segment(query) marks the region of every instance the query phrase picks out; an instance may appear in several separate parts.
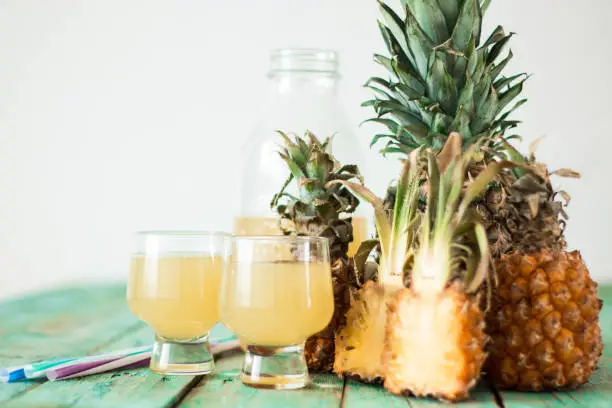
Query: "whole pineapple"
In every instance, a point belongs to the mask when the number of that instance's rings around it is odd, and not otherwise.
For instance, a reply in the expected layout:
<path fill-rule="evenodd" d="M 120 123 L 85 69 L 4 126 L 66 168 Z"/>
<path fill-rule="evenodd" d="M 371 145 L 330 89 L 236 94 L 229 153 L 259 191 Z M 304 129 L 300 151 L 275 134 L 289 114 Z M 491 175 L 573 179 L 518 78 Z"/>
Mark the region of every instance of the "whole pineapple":
<path fill-rule="evenodd" d="M 322 142 L 311 133 L 307 131 L 305 138 L 295 137 L 294 141 L 284 133 L 280 132 L 284 142 L 280 155 L 287 164 L 290 171 L 289 178 L 281 190 L 274 198 L 271 205 L 278 212 L 281 231 L 286 235 L 300 235 L 325 237 L 329 240 L 335 307 L 332 319 L 326 328 L 307 340 L 305 346 L 305 357 L 310 371 L 331 372 L 334 362 L 336 333 L 345 325 L 345 316 L 350 303 L 351 292 L 357 288 L 353 262 L 347 255 L 348 247 L 353 238 L 352 220 L 350 216 L 358 206 L 359 201 L 348 189 L 341 185 L 328 183 L 335 180 L 351 180 L 362 182 L 357 166 L 351 165 L 341 166 L 329 152 L 330 138 Z M 297 189 L 297 196 L 287 193 L 286 189 L 293 182 Z"/>
<path fill-rule="evenodd" d="M 500 231 L 506 229 L 510 238 L 507 246 L 502 246 L 495 262 L 499 286 L 495 292 L 493 306 L 487 317 L 487 330 L 493 338 L 486 370 L 499 388 L 534 391 L 580 386 L 589 379 L 601 355 L 603 347 L 598 317 L 602 304 L 597 295 L 597 284 L 592 280 L 579 252 L 567 252 L 563 231 L 565 223 L 562 205 L 557 199 L 545 166 L 533 163 L 537 171 L 519 175 L 511 185 L 504 184 L 510 177 L 501 180 L 499 195 L 506 198 L 502 207 L 507 214 L 506 219 L 494 217 L 491 224 Z"/>
<path fill-rule="evenodd" d="M 496 265 L 499 284 L 487 321 L 493 338 L 491 357 L 487 367 L 498 387 L 531 390 L 579 385 L 587 380 L 598 360 L 602 347 L 597 318 L 601 305 L 596 293 L 596 287 L 578 253 L 565 253 L 563 208 L 550 184 L 546 167 L 531 161 L 533 171 L 509 170 L 503 171 L 474 206 L 483 219 Z M 526 74 L 503 76 L 502 72 L 513 54 L 498 62 L 502 50 L 511 38 L 499 26 L 485 42 L 480 41 L 482 18 L 489 1 L 467 0 L 434 1 L 403 0 L 405 18 L 399 16 L 388 6 L 381 3 L 383 22 L 379 25 L 391 57 L 376 55 L 375 59 L 388 70 L 389 80 L 374 77 L 366 84 L 376 92 L 376 98 L 363 104 L 373 107 L 378 116 L 370 121 L 383 124 L 390 132 L 374 136 L 372 144 L 386 140 L 382 154 L 397 153 L 403 156 L 422 146 L 440 149 L 450 131 L 461 133 L 464 148 L 476 143 L 483 144 L 483 162 L 470 165 L 473 178 L 499 156 L 521 161 L 520 154 L 507 142 L 516 136 L 503 137 L 504 133 L 520 122 L 508 119 L 511 112 L 525 103 L 524 99 L 509 105 L 521 93 Z M 517 266 L 518 262 L 532 265 L 521 274 Z M 394 199 L 392 189 L 386 201 L 391 209 Z"/>

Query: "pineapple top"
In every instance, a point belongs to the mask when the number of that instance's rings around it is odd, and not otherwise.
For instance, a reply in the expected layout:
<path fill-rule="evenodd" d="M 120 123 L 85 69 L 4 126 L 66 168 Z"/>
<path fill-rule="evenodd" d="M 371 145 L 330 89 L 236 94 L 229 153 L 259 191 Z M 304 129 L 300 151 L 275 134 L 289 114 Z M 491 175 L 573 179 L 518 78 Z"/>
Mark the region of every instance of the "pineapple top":
<path fill-rule="evenodd" d="M 500 175 L 481 201 L 474 206 L 488 227 L 492 253 L 495 258 L 502 254 L 514 250 L 526 253 L 533 253 L 545 248 L 555 251 L 565 250 L 566 245 L 564 231 L 567 218 L 564 208 L 568 203 L 570 198 L 566 192 L 554 190 L 549 176 L 554 175 L 573 178 L 580 178 L 580 174 L 570 169 L 560 169 L 551 173 L 545 164 L 537 162 L 534 153 L 536 141 L 530 149 L 530 157 L 525 157 L 512 147 L 506 147 L 514 162 L 529 168 L 529 171 L 517 167 Z M 481 166 L 474 166 L 471 170 L 472 177 L 482 171 Z"/>
<path fill-rule="evenodd" d="M 363 182 L 357 165 L 340 165 L 330 152 L 331 137 L 321 142 L 313 133 L 307 132 L 305 138 L 295 136 L 293 141 L 286 133 L 279 132 L 283 139 L 284 143 L 279 154 L 287 164 L 291 174 L 280 192 L 274 196 L 271 205 L 279 215 L 281 229 L 286 236 L 291 234 L 328 237 L 330 243 L 331 257 L 336 258 L 346 256 L 349 244 L 353 239 L 352 221 L 350 217 L 360 203 L 357 197 L 347 188 L 340 184 L 328 184 L 333 181 L 338 180 Z M 296 183 L 297 197 L 286 190 L 292 182 Z"/>
<path fill-rule="evenodd" d="M 379 27 L 390 56 L 375 55 L 375 60 L 388 70 L 389 80 L 373 76 L 366 84 L 376 95 L 374 99 L 365 102 L 363 106 L 372 106 L 377 116 L 369 121 L 384 124 L 389 132 L 374 136 L 372 146 L 380 141 L 387 141 L 381 153 L 397 153 L 406 155 L 422 145 L 437 150 L 443 147 L 450 132 L 458 132 L 462 137 L 464 149 L 478 141 L 487 140 L 495 135 L 504 135 L 506 131 L 516 126 L 520 122 L 509 119 L 509 114 L 527 101 L 522 99 L 510 105 L 521 93 L 526 74 L 504 76 L 502 72 L 513 56 L 511 50 L 504 58 L 500 55 L 513 34 L 506 34 L 501 26 L 497 27 L 485 42 L 481 42 L 482 18 L 490 0 L 401 0 L 404 11 L 403 19 L 384 3 L 380 3 L 382 18 Z M 494 147 L 504 148 L 499 144 Z"/>

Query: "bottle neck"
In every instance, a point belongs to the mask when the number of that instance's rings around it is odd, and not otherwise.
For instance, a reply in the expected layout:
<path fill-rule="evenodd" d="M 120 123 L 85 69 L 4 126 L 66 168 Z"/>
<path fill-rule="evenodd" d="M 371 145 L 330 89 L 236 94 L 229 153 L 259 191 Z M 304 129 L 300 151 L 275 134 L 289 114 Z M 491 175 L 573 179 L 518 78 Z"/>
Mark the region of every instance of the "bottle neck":
<path fill-rule="evenodd" d="M 270 91 L 274 97 L 289 98 L 293 97 L 314 98 L 325 98 L 336 97 L 338 89 L 338 75 L 331 73 L 308 72 L 290 71 L 273 71 L 269 74 L 270 82 Z"/>

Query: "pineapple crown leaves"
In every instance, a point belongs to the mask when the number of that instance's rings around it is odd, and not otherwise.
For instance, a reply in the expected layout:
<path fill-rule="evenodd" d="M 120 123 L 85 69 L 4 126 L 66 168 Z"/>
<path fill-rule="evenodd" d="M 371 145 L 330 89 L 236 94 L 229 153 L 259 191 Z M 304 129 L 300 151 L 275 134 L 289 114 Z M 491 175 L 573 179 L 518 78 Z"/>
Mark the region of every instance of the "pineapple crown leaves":
<path fill-rule="evenodd" d="M 331 137 L 321 141 L 311 132 L 306 132 L 304 139 L 294 134 L 293 139 L 285 133 L 278 131 L 283 141 L 279 151 L 280 156 L 288 166 L 290 173 L 280 192 L 273 197 L 271 207 L 279 214 L 281 228 L 286 235 L 290 234 L 324 236 L 330 239 L 330 247 L 333 257 L 345 256 L 349 244 L 353 239 L 351 219 L 345 216 L 353 213 L 359 205 L 359 199 L 345 187 L 328 183 L 337 180 L 363 182 L 357 166 L 353 165 L 341 166 L 330 153 Z M 297 197 L 287 192 L 288 187 L 293 181 L 297 188 Z"/>
<path fill-rule="evenodd" d="M 448 134 L 459 131 L 466 147 L 479 140 L 486 140 L 495 135 L 502 135 L 508 130 L 517 126 L 519 122 L 509 119 L 510 114 L 525 103 L 525 98 L 511 104 L 519 95 L 528 76 L 524 74 L 503 76 L 502 72 L 512 58 L 512 51 L 502 58 L 502 52 L 513 34 L 506 34 L 501 26 L 497 27 L 485 42 L 481 44 L 482 17 L 490 1 L 468 0 L 401 0 L 406 15 L 403 19 L 385 3 L 380 2 L 381 20 L 379 27 L 390 56 L 375 55 L 375 60 L 389 72 L 389 80 L 373 76 L 365 85 L 375 93 L 374 99 L 364 102 L 363 106 L 372 106 L 377 116 L 367 121 L 382 124 L 389 132 L 373 136 L 372 146 L 384 140 L 383 154 L 396 153 L 406 155 L 421 146 L 438 150 L 445 144 Z"/>
<path fill-rule="evenodd" d="M 513 161 L 529 167 L 529 172 L 524 168 L 514 168 L 510 174 L 500 178 L 501 186 L 507 196 L 507 200 L 512 203 L 515 212 L 513 215 L 522 219 L 524 223 L 518 222 L 507 223 L 508 231 L 512 234 L 514 241 L 514 247 L 522 251 L 534 251 L 546 248 L 560 250 L 566 247 L 564 232 L 568 217 L 565 210 L 571 198 L 569 194 L 562 190 L 557 190 L 553 188 L 550 178 L 553 175 L 569 178 L 580 178 L 580 174 L 572 169 L 562 168 L 550 172 L 546 164 L 538 162 L 534 154 L 541 137 L 530 144 L 528 156 L 524 156 L 511 146 L 507 146 L 507 152 Z"/>
<path fill-rule="evenodd" d="M 444 150 L 437 157 L 431 149 L 425 152 L 427 160 L 427 204 L 420 226 L 418 239 L 419 247 L 415 255 L 412 279 L 415 291 L 441 291 L 452 278 L 462 277 L 467 293 L 475 293 L 489 274 L 490 256 L 486 231 L 470 205 L 487 189 L 504 168 L 522 167 L 528 170 L 528 166 L 506 161 L 490 161 L 475 179 L 466 182 L 466 172 L 475 159 L 482 155 L 478 153 L 479 146 L 475 144 L 461 153 L 461 136 L 456 133 L 450 135 Z"/>
<path fill-rule="evenodd" d="M 402 275 L 406 264 L 410 262 L 413 255 L 414 240 L 416 236 L 415 228 L 418 224 L 418 204 L 420 181 L 420 170 L 418 166 L 419 150 L 414 150 L 405 163 L 397 185 L 396 198 L 392 218 L 386 211 L 382 200 L 364 186 L 353 182 L 341 180 L 334 181 L 329 184 L 340 184 L 347 187 L 365 201 L 371 204 L 374 210 L 374 215 L 378 238 L 381 249 L 381 257 L 377 280 L 384 286 L 398 287 L 402 285 Z M 367 256 L 375 247 L 375 241 L 365 241 L 360 247 L 357 253 L 362 258 L 362 262 L 358 261 L 356 256 L 356 264 L 359 269 L 366 269 L 359 263 L 365 263 Z"/>

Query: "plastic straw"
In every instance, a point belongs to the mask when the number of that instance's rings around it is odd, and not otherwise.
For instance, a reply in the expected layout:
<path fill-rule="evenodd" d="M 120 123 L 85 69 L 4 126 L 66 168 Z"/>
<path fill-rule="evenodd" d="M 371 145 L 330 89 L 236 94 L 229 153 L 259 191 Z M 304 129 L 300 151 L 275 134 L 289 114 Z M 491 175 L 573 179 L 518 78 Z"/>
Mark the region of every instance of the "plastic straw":
<path fill-rule="evenodd" d="M 20 380 L 25 378 L 24 366 L 13 366 L 15 367 L 0 368 L 0 381 L 5 382 L 12 382 Z"/>
<path fill-rule="evenodd" d="M 124 369 L 148 366 L 152 352 L 145 352 L 121 358 L 107 359 L 95 362 L 91 362 L 72 364 L 67 365 L 60 368 L 55 368 L 48 370 L 46 376 L 51 381 L 74 378 L 96 374 L 119 369 Z"/>
<path fill-rule="evenodd" d="M 151 355 L 151 350 L 141 352 L 115 358 L 101 359 L 93 361 L 85 361 L 77 360 L 49 369 L 46 374 L 48 379 L 52 381 L 62 380 L 102 373 L 121 369 L 122 370 L 148 366 Z M 234 338 L 228 338 L 211 343 L 211 347 L 213 355 L 218 355 L 228 351 L 240 349 L 240 341 Z"/>
<path fill-rule="evenodd" d="M 151 359 L 152 345 L 121 350 L 108 353 L 82 357 L 75 357 L 43 361 L 0 369 L 0 382 L 13 382 L 28 379 L 46 378 L 53 381 L 101 373 L 119 369 L 127 369 L 147 366 Z M 233 336 L 212 340 L 211 345 L 213 356 L 232 350 L 238 350 L 240 346 L 239 341 Z"/>
<path fill-rule="evenodd" d="M 111 358 L 116 359 L 127 355 L 131 355 L 135 353 L 140 353 L 151 350 L 152 346 L 147 346 L 121 350 L 108 353 L 101 354 L 83 357 L 72 357 L 60 359 L 41 361 L 18 366 L 4 368 L 0 368 L 0 381 L 5 382 L 13 382 L 28 379 L 36 379 L 46 377 L 46 373 L 50 369 L 77 361 L 81 363 Z"/>

